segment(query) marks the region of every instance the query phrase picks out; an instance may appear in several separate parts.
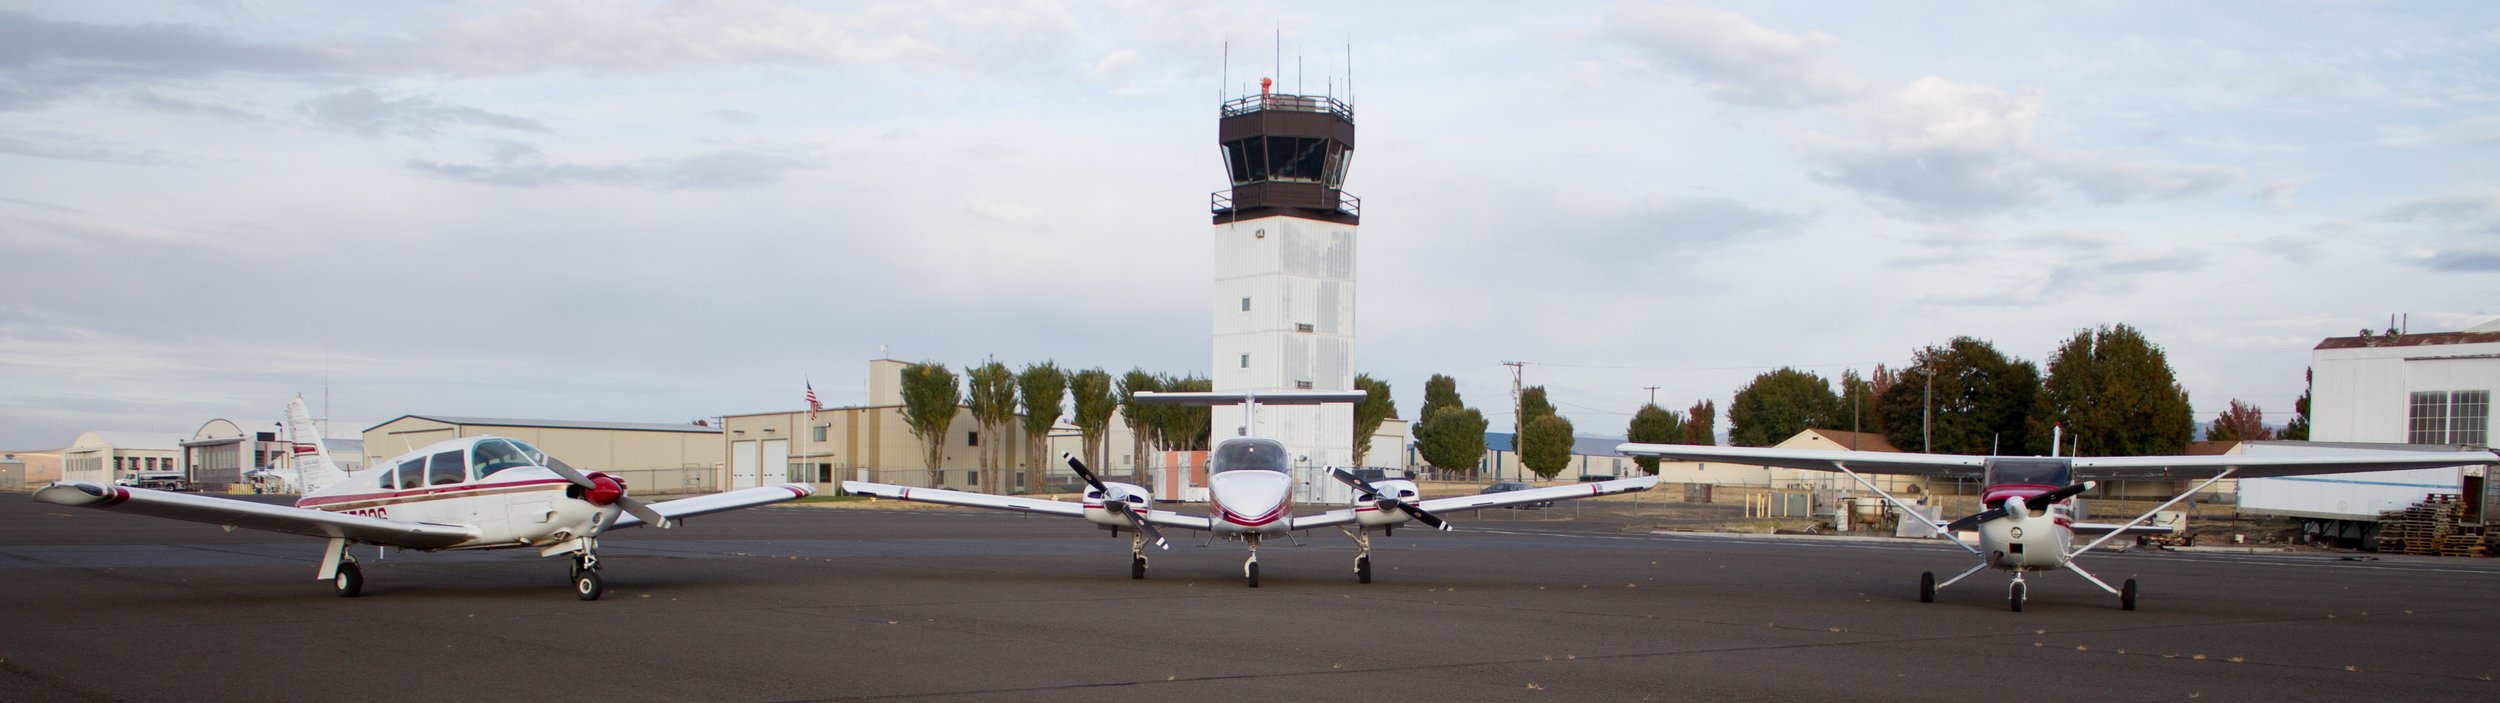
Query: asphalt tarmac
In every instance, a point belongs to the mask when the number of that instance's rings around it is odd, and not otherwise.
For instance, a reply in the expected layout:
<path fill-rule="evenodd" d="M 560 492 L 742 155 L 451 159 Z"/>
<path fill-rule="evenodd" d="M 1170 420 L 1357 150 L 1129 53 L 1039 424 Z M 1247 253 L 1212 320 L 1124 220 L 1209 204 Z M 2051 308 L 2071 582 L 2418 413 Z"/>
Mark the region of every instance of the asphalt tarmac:
<path fill-rule="evenodd" d="M 0 700 L 276 701 L 281 700 L 805 701 L 862 699 L 1259 701 L 1700 700 L 2497 700 L 2500 685 L 2500 560 L 2134 553 L 2087 557 L 2083 563 L 2105 579 L 2141 578 L 2144 605 L 2134 613 L 2070 573 L 2036 574 L 2026 613 L 2007 612 L 2002 572 L 1982 572 L 1924 605 L 1915 596 L 1918 572 L 1956 573 L 1974 561 L 1951 546 L 1651 534 L 1616 518 L 1508 521 L 1509 514 L 1456 515 L 1459 532 L 1404 531 L 1375 541 L 1376 583 L 1356 583 L 1351 542 L 1330 529 L 1262 548 L 1262 588 L 1242 585 L 1243 546 L 1177 534 L 1143 581 L 1129 579 L 1125 540 L 1072 521 L 975 511 L 767 508 L 700 518 L 674 530 L 634 529 L 604 539 L 606 599 L 581 603 L 566 588 L 565 561 L 518 552 L 360 554 L 365 596 L 344 600 L 313 578 L 318 541 L 35 503 L 22 493 L 0 493 Z"/>

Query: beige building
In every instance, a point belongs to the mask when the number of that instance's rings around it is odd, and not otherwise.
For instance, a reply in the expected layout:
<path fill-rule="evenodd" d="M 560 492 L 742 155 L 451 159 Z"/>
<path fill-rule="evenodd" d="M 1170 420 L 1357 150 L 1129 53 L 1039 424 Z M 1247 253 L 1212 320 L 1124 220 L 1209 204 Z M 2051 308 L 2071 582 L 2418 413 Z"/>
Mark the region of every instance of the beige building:
<path fill-rule="evenodd" d="M 579 469 L 612 473 L 622 477 L 633 489 L 650 493 L 703 492 L 717 489 L 716 477 L 722 464 L 721 428 L 688 424 L 636 423 L 468 417 L 436 415 L 406 415 L 363 431 L 363 465 L 371 466 L 442 440 L 489 435 L 522 440 Z"/>
<path fill-rule="evenodd" d="M 59 450 L 23 451 L 0 452 L 0 463 L 12 463 L 17 465 L 15 472 L 20 488 L 32 489 L 61 479 L 62 455 Z"/>
<path fill-rule="evenodd" d="M 72 444 L 61 451 L 63 480 L 108 484 L 130 473 L 180 471 L 181 445 L 185 437 L 179 434 L 123 431 L 88 431 L 80 434 Z"/>
<path fill-rule="evenodd" d="M 291 444 L 280 441 L 280 434 L 274 425 L 248 432 L 238 424 L 226 419 L 215 419 L 206 423 L 189 438 L 180 443 L 187 483 L 210 488 L 243 482 L 242 473 L 291 456 Z"/>

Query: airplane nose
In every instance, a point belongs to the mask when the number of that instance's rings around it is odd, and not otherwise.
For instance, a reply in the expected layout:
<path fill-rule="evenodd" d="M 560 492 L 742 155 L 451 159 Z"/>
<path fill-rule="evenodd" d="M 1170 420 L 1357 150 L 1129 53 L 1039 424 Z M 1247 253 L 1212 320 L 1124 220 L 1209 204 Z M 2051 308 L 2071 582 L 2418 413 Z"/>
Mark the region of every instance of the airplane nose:
<path fill-rule="evenodd" d="M 1246 520 L 1275 516 L 1290 493 L 1291 478 L 1281 472 L 1251 471 L 1233 471 L 1210 476 L 1210 489 L 1224 510 L 1238 518 Z"/>

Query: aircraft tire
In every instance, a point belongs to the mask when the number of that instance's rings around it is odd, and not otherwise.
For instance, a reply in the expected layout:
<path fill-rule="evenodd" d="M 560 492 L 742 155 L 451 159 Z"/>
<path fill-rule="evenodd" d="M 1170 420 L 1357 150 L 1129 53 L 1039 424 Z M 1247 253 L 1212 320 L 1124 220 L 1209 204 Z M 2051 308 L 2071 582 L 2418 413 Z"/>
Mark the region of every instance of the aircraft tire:
<path fill-rule="evenodd" d="M 363 579 L 359 567 L 353 562 L 341 564 L 337 573 L 333 580 L 334 588 L 339 596 L 352 598 L 359 595 Z"/>
<path fill-rule="evenodd" d="M 2130 578 L 2123 583 L 2121 591 L 2121 600 L 2122 610 L 2133 611 L 2137 609 L 2138 601 L 2138 587 L 2135 579 Z"/>
<path fill-rule="evenodd" d="M 1935 601 L 1936 587 L 1934 572 L 1922 572 L 1919 595 L 1921 603 L 1931 603 Z"/>
<path fill-rule="evenodd" d="M 2026 585 L 2017 581 L 2009 587 L 2009 601 L 2011 612 L 2022 612 L 2026 594 Z"/>
<path fill-rule="evenodd" d="M 579 572 L 574 579 L 574 589 L 578 598 L 584 601 L 594 601 L 599 599 L 604 591 L 603 581 L 596 570 Z"/>
<path fill-rule="evenodd" d="M 1371 583 L 1373 579 L 1372 567 L 1371 560 L 1367 557 L 1359 557 L 1357 561 L 1356 568 L 1359 583 Z"/>
<path fill-rule="evenodd" d="M 1251 588 L 1255 588 L 1259 587 L 1259 569 L 1256 562 L 1252 562 L 1247 566 L 1246 573 L 1247 586 Z"/>
<path fill-rule="evenodd" d="M 1147 558 L 1142 556 L 1133 557 L 1132 564 L 1132 578 L 1141 580 L 1146 577 L 1147 565 Z"/>

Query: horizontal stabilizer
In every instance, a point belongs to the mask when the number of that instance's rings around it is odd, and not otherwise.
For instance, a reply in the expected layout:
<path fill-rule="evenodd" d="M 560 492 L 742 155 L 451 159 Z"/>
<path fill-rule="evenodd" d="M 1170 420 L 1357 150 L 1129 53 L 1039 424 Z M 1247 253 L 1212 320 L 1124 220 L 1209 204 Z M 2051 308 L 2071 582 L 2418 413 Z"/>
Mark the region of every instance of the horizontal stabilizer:
<path fill-rule="evenodd" d="M 1233 405 L 1254 402 L 1259 405 L 1314 405 L 1332 403 L 1358 403 L 1367 399 L 1368 393 L 1361 391 L 1321 391 L 1279 390 L 1270 391 L 1178 392 L 1161 392 L 1141 391 L 1135 394 L 1134 403 L 1142 405 L 1206 405 L 1210 406 Z"/>

